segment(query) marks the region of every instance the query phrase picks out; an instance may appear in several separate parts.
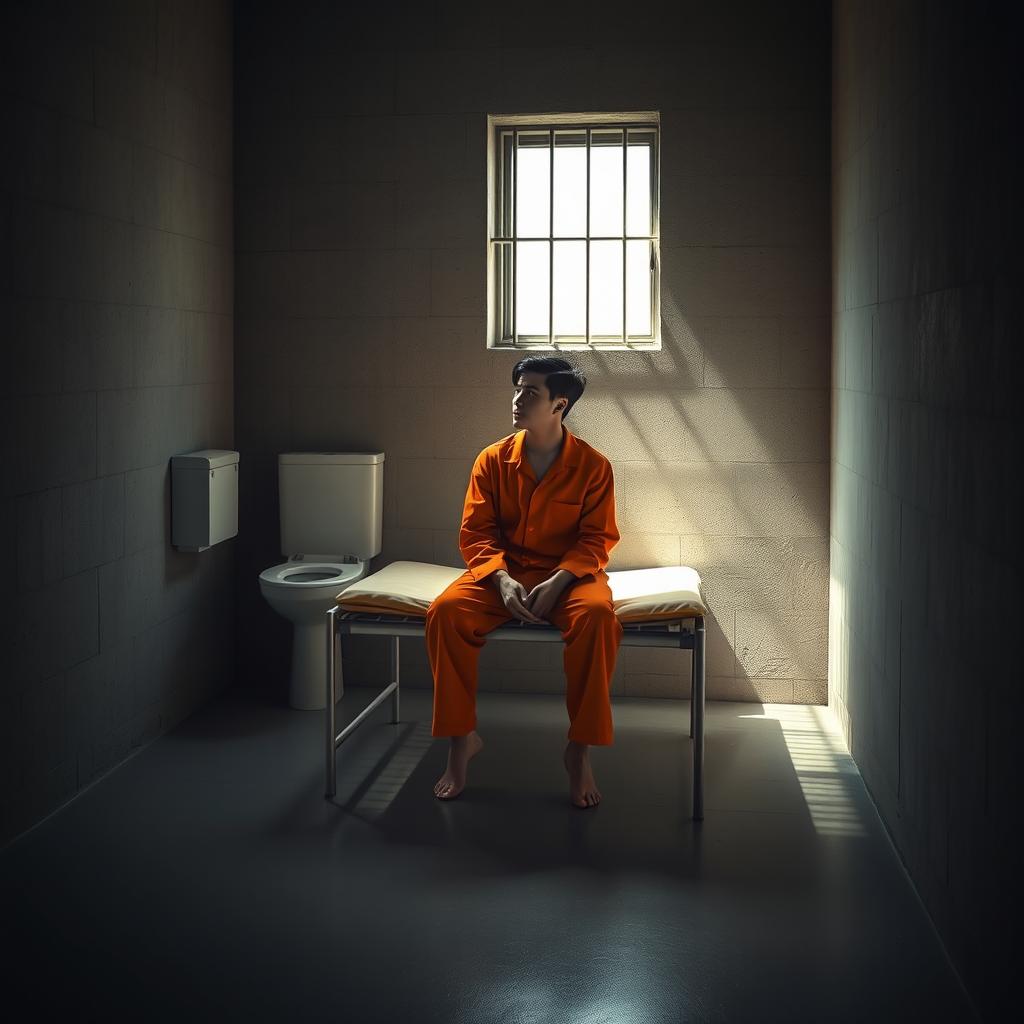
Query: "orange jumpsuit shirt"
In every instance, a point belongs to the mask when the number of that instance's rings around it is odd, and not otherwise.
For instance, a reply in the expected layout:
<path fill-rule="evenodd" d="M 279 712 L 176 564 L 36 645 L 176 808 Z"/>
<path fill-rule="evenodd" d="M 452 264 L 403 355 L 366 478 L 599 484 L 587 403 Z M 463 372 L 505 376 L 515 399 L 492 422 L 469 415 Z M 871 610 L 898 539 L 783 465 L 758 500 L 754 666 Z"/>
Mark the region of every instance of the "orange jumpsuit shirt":
<path fill-rule="evenodd" d="M 613 472 L 608 459 L 563 426 L 564 439 L 560 452 L 539 483 L 524 450 L 525 428 L 483 449 L 474 462 L 467 491 L 459 539 L 460 550 L 473 579 L 478 582 L 499 568 L 509 571 L 509 561 L 531 568 L 566 569 L 578 578 L 603 571 L 620 536 L 615 521 Z"/>

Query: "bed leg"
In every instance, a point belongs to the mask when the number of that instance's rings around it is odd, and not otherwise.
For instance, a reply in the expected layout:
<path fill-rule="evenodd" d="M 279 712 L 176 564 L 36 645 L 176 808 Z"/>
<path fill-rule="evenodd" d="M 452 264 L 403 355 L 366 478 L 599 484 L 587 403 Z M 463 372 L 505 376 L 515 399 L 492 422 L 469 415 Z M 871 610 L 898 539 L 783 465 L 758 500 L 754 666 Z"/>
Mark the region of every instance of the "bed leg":
<path fill-rule="evenodd" d="M 694 720 L 695 718 L 694 707 L 696 695 L 696 669 L 695 643 L 691 656 L 691 687 L 689 725 L 689 736 L 692 741 L 694 734 Z"/>
<path fill-rule="evenodd" d="M 705 621 L 703 616 L 698 616 L 695 621 L 692 674 L 693 681 L 691 707 L 693 718 L 693 740 L 692 745 L 693 767 L 693 819 L 698 821 L 703 820 L 703 782 L 705 695 Z"/>
<path fill-rule="evenodd" d="M 326 632 L 327 652 L 326 665 L 325 746 L 326 764 L 325 797 L 329 799 L 336 794 L 337 774 L 335 738 L 337 734 L 336 726 L 335 649 L 336 625 L 336 613 L 338 609 L 337 604 L 326 613 Z"/>
<path fill-rule="evenodd" d="M 395 682 L 395 688 L 392 692 L 391 709 L 391 723 L 398 723 L 400 711 L 400 663 L 399 659 L 400 649 L 400 636 L 394 635 L 389 646 L 389 682 Z"/>

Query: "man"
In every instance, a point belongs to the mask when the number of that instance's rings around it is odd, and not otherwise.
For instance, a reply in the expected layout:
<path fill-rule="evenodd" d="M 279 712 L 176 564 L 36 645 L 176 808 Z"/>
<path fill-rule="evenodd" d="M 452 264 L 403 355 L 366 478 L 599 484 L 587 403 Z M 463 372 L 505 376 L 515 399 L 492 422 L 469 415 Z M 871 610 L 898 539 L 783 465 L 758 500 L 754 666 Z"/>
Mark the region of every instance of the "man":
<path fill-rule="evenodd" d="M 611 745 L 613 734 L 609 686 L 623 629 L 614 612 L 605 566 L 619 537 L 615 522 L 613 473 L 608 459 L 567 430 L 562 422 L 587 385 L 583 373 L 561 358 L 527 357 L 512 369 L 514 432 L 481 451 L 471 470 L 460 533 L 460 548 L 468 569 L 431 603 L 426 615 L 426 638 L 434 685 L 432 736 L 451 736 L 447 768 L 433 789 L 439 799 L 453 799 L 465 788 L 468 762 L 484 745 L 476 730 L 477 665 L 485 634 L 513 617 L 529 622 L 554 624 L 562 631 L 570 724 L 563 760 L 569 776 L 571 802 L 578 807 L 596 806 L 601 798 L 590 764 L 588 745 Z"/>

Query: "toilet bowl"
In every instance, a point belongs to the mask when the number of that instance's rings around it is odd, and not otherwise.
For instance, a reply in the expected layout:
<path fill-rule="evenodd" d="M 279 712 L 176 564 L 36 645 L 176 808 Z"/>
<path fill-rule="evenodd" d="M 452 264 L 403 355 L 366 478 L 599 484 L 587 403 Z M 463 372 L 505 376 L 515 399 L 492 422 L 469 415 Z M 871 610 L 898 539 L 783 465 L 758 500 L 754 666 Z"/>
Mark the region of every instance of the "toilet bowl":
<path fill-rule="evenodd" d="M 274 610 L 292 622 L 294 627 L 289 693 L 289 704 L 294 708 L 306 710 L 323 710 L 326 706 L 326 612 L 334 605 L 337 594 L 367 574 L 368 562 L 328 556 L 306 556 L 270 567 L 259 574 L 260 591 Z M 336 647 L 336 694 L 339 699 L 344 694 L 340 652 Z"/>

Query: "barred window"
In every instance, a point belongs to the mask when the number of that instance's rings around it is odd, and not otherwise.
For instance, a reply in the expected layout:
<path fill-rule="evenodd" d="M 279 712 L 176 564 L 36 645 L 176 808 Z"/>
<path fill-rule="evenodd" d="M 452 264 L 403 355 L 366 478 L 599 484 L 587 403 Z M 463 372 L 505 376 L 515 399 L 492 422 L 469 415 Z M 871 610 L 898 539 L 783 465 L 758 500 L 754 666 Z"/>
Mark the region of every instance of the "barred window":
<path fill-rule="evenodd" d="M 493 348 L 660 349 L 659 228 L 658 203 L 660 118 L 656 112 L 624 114 L 494 115 L 488 116 L 488 346 Z"/>

